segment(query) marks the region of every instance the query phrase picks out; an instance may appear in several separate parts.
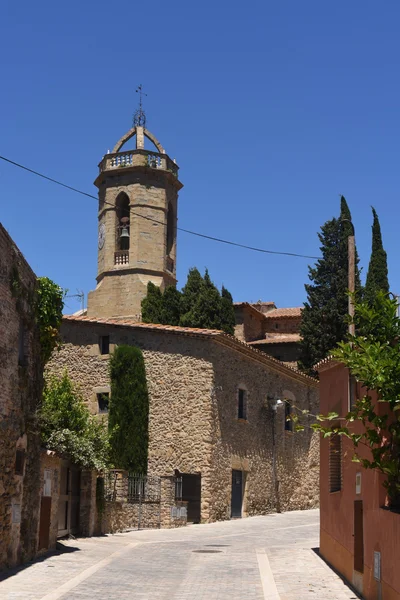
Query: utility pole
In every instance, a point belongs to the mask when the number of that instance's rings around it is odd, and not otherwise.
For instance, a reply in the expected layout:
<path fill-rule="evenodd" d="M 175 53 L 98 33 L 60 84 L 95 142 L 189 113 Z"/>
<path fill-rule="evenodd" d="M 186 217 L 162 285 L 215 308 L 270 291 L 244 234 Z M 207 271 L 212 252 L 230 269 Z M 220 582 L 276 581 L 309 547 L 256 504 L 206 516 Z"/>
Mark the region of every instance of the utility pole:
<path fill-rule="evenodd" d="M 348 311 L 350 319 L 349 326 L 349 333 L 351 336 L 355 336 L 355 326 L 353 321 L 354 317 L 354 304 L 355 282 L 355 231 L 353 223 L 348 219 L 342 219 L 342 221 L 350 224 L 351 228 L 351 232 L 348 238 L 348 288 L 349 292 L 348 307 Z"/>

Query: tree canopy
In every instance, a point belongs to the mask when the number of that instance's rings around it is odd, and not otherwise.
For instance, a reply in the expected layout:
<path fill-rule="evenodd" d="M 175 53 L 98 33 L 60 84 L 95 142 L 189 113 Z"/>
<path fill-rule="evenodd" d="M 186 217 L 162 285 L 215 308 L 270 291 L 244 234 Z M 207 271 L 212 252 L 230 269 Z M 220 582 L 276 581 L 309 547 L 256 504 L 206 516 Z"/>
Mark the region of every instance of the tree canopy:
<path fill-rule="evenodd" d="M 110 467 L 110 450 L 107 426 L 105 422 L 90 414 L 81 395 L 75 387 L 65 371 L 61 378 L 55 376 L 51 377 L 44 389 L 42 405 L 39 415 L 39 420 L 42 442 L 45 447 L 71 460 L 76 464 L 86 468 L 100 470 Z"/>
<path fill-rule="evenodd" d="M 308 296 L 302 314 L 301 334 L 302 338 L 299 366 L 306 373 L 315 376 L 314 365 L 327 356 L 338 343 L 346 338 L 347 333 L 348 295 L 348 236 L 351 231 L 351 214 L 345 198 L 341 196 L 341 210 L 339 219 L 334 218 L 328 221 L 321 227 L 321 231 L 318 235 L 321 245 L 320 249 L 322 256 L 313 267 L 309 267 L 309 278 L 312 283 L 304 285 Z M 358 265 L 359 260 L 356 254 L 356 290 L 360 290 L 361 286 Z"/>
<path fill-rule="evenodd" d="M 232 335 L 234 333 L 235 319 L 232 296 L 226 288 L 222 287 L 221 294 L 212 281 L 206 268 L 204 276 L 201 275 L 197 268 L 191 268 L 188 274 L 187 281 L 181 292 L 172 286 L 166 288 L 164 293 L 150 281 L 147 290 L 147 295 L 142 302 L 142 318 L 144 322 L 177 325 L 188 327 L 214 329 L 219 329 Z"/>
<path fill-rule="evenodd" d="M 372 207 L 373 218 L 372 233 L 372 249 L 367 276 L 365 288 L 365 297 L 368 302 L 373 303 L 376 293 L 380 290 L 387 293 L 389 292 L 388 272 L 387 259 L 387 255 L 383 247 L 381 230 L 378 216 L 374 208 Z"/>

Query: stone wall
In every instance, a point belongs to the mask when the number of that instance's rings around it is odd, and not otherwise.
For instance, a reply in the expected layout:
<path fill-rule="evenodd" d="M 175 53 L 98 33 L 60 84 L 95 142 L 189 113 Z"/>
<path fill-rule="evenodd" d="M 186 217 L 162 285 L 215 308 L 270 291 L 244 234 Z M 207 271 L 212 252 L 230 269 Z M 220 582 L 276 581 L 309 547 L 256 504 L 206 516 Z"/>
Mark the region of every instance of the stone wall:
<path fill-rule="evenodd" d="M 301 317 L 280 317 L 275 319 L 271 316 L 265 319 L 263 333 L 299 333 L 301 324 Z"/>
<path fill-rule="evenodd" d="M 38 357 L 40 352 L 39 339 L 39 332 L 35 324 L 33 307 L 36 283 L 36 277 L 4 228 L 0 225 L 0 399 L 1 403 L 0 422 L 0 568 L 15 565 L 33 557 L 36 552 L 40 478 L 40 442 L 35 419 L 35 412 L 40 401 L 42 386 L 42 373 Z"/>
<path fill-rule="evenodd" d="M 105 235 L 103 247 L 98 249 L 98 272 L 96 289 L 89 293 L 88 302 L 88 315 L 105 317 L 120 316 L 128 316 L 139 319 L 141 311 L 141 302 L 147 292 L 147 285 L 150 280 L 162 289 L 169 285 L 176 285 L 176 234 L 178 191 L 182 186 L 175 176 L 163 169 L 147 168 L 147 155 L 136 155 L 143 165 L 121 169 L 110 169 L 95 182 L 99 187 L 99 226 L 104 227 Z M 115 257 L 118 221 L 114 206 L 121 191 L 126 194 L 130 203 L 130 247 L 128 253 L 128 262 L 123 264 L 115 264 Z M 167 218 L 169 204 L 174 210 L 174 242 L 169 254 L 171 270 L 167 270 Z"/>
<path fill-rule="evenodd" d="M 261 353 L 253 350 L 226 336 L 181 335 L 167 330 L 94 323 L 65 320 L 61 330 L 65 343 L 60 352 L 55 353 L 48 367 L 51 372 L 61 374 L 66 367 L 71 378 L 79 386 L 92 412 L 97 410 L 95 388 L 109 385 L 108 357 L 99 355 L 98 340 L 100 335 L 110 335 L 110 344 L 129 344 L 138 346 L 143 350 L 150 398 L 148 472 L 157 476 L 172 475 L 177 471 L 186 474 L 201 473 L 201 518 L 203 522 L 229 518 L 230 514 L 232 468 L 245 471 L 244 514 L 263 514 L 276 508 L 275 485 L 272 467 L 272 414 L 267 405 L 267 396 L 288 397 L 300 408 L 318 410 L 318 383 L 284 367 Z M 302 433 L 294 434 L 285 430 L 284 408 L 278 407 L 276 419 L 276 455 L 281 507 L 285 509 L 309 508 L 318 504 L 318 447 L 309 429 Z M 247 391 L 248 419 L 237 419 L 237 386 L 244 386 Z"/>
<path fill-rule="evenodd" d="M 265 322 L 264 314 L 247 304 L 236 304 L 234 306 L 236 326 L 235 327 L 235 337 L 243 341 L 251 341 L 261 339 L 264 335 L 264 320 Z"/>
<path fill-rule="evenodd" d="M 271 356 L 285 363 L 291 363 L 292 366 L 296 366 L 298 361 L 300 358 L 300 346 L 299 342 L 290 343 L 289 341 L 285 343 L 276 343 L 257 344 L 257 349 L 262 351 Z"/>

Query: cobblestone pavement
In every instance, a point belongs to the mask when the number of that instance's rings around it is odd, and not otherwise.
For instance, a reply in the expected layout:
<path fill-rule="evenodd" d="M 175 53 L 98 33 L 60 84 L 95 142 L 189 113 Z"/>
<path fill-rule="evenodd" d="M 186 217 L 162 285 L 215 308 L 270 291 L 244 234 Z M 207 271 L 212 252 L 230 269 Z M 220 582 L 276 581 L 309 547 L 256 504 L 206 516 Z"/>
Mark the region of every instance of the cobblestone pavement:
<path fill-rule="evenodd" d="M 318 510 L 309 510 L 203 525 L 193 525 L 182 529 L 135 531 L 114 535 L 66 541 L 62 551 L 0 576 L 0 600 L 154 600 L 347 600 L 358 598 L 319 557 L 313 549 L 318 547 Z"/>

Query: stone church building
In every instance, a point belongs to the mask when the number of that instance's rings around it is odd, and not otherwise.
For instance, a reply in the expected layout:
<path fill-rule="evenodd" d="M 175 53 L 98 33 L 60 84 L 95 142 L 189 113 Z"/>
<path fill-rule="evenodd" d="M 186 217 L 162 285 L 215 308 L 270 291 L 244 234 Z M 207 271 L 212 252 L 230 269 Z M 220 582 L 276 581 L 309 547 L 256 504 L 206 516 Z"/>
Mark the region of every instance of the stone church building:
<path fill-rule="evenodd" d="M 146 293 L 147 283 L 151 281 L 162 288 L 176 283 L 178 193 L 182 187 L 176 162 L 170 159 L 157 139 L 138 123 L 120 139 L 111 153 L 102 158 L 95 183 L 99 190 L 97 287 L 89 294 L 87 311 L 64 317 L 61 331 L 63 346 L 53 357 L 48 366 L 50 372 L 60 374 L 66 369 L 81 391 L 92 413 L 106 414 L 110 388 L 108 361 L 113 349 L 121 343 L 140 347 L 144 355 L 150 398 L 148 473 L 160 476 L 170 476 L 179 473 L 182 477 L 182 499 L 188 503 L 188 521 L 203 522 L 265 513 L 275 510 L 304 509 L 318 505 L 318 437 L 307 428 L 303 433 L 293 433 L 291 422 L 287 420 L 291 405 L 318 412 L 318 382 L 259 350 L 257 344 L 247 336 L 249 311 L 262 315 L 260 331 L 267 334 L 264 323 L 267 319 L 259 309 L 242 307 L 243 323 L 239 323 L 235 337 L 216 331 L 140 323 L 141 302 Z"/>

